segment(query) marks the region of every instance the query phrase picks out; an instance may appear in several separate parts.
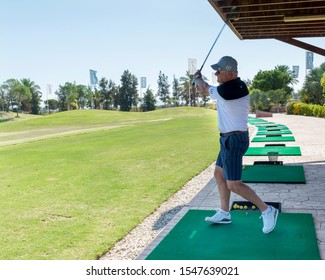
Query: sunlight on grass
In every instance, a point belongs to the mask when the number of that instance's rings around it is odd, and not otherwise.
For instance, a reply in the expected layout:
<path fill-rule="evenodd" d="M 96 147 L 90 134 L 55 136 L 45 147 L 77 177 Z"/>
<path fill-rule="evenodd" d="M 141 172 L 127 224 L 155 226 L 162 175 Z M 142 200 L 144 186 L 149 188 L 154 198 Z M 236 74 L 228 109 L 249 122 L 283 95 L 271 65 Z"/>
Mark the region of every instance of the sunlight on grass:
<path fill-rule="evenodd" d="M 0 133 L 5 125 L 4 131 L 12 131 L 34 127 L 41 130 L 48 126 L 55 126 L 59 129 L 69 126 L 73 127 L 78 123 L 87 127 L 92 124 L 97 125 L 118 124 L 139 121 L 130 125 L 109 130 L 90 132 L 0 148 L 2 155 L 0 162 L 2 167 L 0 189 L 2 218 L 0 222 L 1 231 L 0 236 L 2 247 L 0 259 L 95 259 L 104 253 L 158 207 L 189 180 L 211 164 L 217 154 L 218 146 L 215 111 L 205 109 L 185 108 L 159 110 L 151 113 L 130 113 L 95 111 L 85 111 L 67 112 L 31 120 L 24 122 L 25 128 L 17 122 L 0 124 Z"/>

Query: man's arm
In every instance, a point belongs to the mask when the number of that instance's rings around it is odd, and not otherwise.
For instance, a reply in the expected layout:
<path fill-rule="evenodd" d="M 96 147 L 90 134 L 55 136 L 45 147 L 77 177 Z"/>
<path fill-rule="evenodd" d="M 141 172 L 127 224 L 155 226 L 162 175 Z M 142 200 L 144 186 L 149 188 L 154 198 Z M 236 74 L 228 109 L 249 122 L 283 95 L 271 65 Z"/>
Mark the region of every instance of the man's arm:
<path fill-rule="evenodd" d="M 199 69 L 194 75 L 194 80 L 195 84 L 204 95 L 209 96 L 210 96 L 209 89 L 210 85 L 202 79 L 202 75 Z"/>

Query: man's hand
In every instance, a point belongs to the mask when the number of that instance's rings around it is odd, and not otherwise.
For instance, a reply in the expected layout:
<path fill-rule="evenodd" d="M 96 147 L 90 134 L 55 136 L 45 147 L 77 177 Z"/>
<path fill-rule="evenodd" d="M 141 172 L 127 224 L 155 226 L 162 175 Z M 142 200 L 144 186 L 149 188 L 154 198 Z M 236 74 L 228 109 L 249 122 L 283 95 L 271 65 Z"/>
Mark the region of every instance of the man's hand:
<path fill-rule="evenodd" d="M 200 70 L 198 70 L 194 75 L 194 77 L 192 81 L 192 82 L 193 87 L 196 83 L 195 82 L 196 79 L 202 79 L 202 75 Z"/>
<path fill-rule="evenodd" d="M 208 88 L 209 90 L 210 85 L 207 83 L 202 79 L 202 75 L 200 70 L 198 70 L 194 75 L 194 77 L 192 83 L 194 85 L 198 86 L 198 88 L 201 92 L 207 96 L 211 95 L 210 94 Z"/>
<path fill-rule="evenodd" d="M 202 79 L 202 75 L 200 70 L 198 70 L 194 75 L 194 80 L 199 78 Z"/>

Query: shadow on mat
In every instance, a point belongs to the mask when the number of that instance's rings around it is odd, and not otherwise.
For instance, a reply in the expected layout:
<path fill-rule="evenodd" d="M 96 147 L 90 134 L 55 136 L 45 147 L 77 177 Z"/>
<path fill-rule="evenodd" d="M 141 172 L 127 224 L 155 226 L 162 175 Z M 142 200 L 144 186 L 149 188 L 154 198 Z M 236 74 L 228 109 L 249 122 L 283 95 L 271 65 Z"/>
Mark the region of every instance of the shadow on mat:
<path fill-rule="evenodd" d="M 167 211 L 163 212 L 154 224 L 153 223 L 152 229 L 154 230 L 158 230 L 166 226 L 172 219 L 185 205 L 179 205 Z"/>

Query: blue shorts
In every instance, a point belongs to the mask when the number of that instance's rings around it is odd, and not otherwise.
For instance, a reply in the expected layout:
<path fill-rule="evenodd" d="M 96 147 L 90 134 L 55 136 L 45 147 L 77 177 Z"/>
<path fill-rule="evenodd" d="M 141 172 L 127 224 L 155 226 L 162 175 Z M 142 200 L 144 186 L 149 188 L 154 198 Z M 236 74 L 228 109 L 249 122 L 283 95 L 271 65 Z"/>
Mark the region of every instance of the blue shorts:
<path fill-rule="evenodd" d="M 215 164 L 223 169 L 224 179 L 234 181 L 241 180 L 242 174 L 242 159 L 249 146 L 249 137 L 248 133 L 242 133 L 238 134 L 233 134 L 229 136 L 220 136 L 220 151 L 218 157 Z"/>

